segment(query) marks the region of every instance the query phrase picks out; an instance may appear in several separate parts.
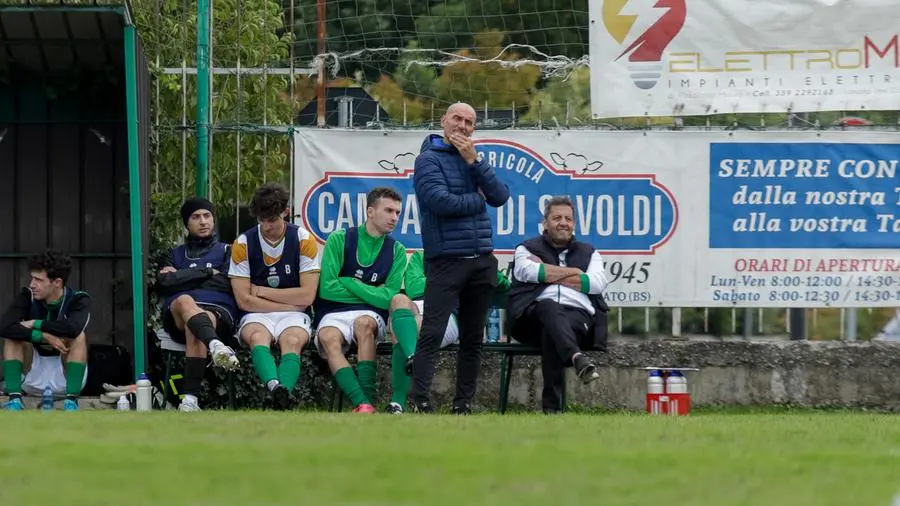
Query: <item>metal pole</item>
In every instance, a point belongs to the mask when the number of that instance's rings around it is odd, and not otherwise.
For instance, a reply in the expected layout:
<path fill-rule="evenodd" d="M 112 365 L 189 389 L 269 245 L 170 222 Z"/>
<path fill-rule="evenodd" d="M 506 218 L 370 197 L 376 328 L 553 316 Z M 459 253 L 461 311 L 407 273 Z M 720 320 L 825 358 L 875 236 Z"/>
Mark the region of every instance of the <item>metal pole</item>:
<path fill-rule="evenodd" d="M 743 318 L 743 335 L 744 339 L 751 339 L 753 332 L 753 308 L 745 308 Z"/>
<path fill-rule="evenodd" d="M 808 338 L 807 333 L 806 310 L 803 308 L 790 308 L 789 310 L 790 336 L 791 340 L 805 340 Z"/>
<path fill-rule="evenodd" d="M 137 66 L 137 34 L 134 26 L 126 25 L 124 29 L 126 97 L 128 161 L 130 233 L 132 289 L 133 331 L 134 348 L 133 352 L 135 380 L 145 371 L 146 364 L 145 301 L 145 285 L 143 231 L 146 224 L 142 222 L 142 197 L 139 143 L 139 128 Z"/>
<path fill-rule="evenodd" d="M 846 341 L 857 341 L 857 312 L 856 308 L 847 308 L 846 311 L 847 315 L 846 322 Z"/>
<path fill-rule="evenodd" d="M 325 98 L 326 94 L 325 77 L 325 62 L 324 55 L 326 47 L 326 23 L 325 25 L 326 11 L 325 0 L 316 0 L 317 12 L 317 26 L 318 54 L 320 59 L 317 80 L 317 89 L 316 93 L 317 99 L 317 126 L 323 129 L 326 125 L 326 117 Z"/>
<path fill-rule="evenodd" d="M 196 178 L 195 191 L 197 196 L 206 198 L 208 194 L 209 170 L 208 158 L 209 152 L 209 89 L 210 85 L 209 62 L 209 0 L 198 0 L 197 53 L 197 121 Z"/>

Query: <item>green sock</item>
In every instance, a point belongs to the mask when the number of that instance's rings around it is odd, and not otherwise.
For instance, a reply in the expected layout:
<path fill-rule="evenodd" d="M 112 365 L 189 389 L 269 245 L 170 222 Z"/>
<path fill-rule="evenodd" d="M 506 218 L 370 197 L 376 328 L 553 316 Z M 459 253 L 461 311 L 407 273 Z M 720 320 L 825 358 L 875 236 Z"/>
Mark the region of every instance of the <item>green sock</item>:
<path fill-rule="evenodd" d="M 278 366 L 278 379 L 281 384 L 286 387 L 289 391 L 293 390 L 299 378 L 301 370 L 301 363 L 299 355 L 295 353 L 289 353 L 282 355 L 280 364 Z"/>
<path fill-rule="evenodd" d="M 6 388 L 7 392 L 11 393 L 22 394 L 22 381 L 23 363 L 18 360 L 5 360 L 3 363 Z"/>
<path fill-rule="evenodd" d="M 334 377 L 341 390 L 347 395 L 354 407 L 369 403 L 351 367 L 344 367 L 334 373 Z"/>
<path fill-rule="evenodd" d="M 391 314 L 392 329 L 398 343 L 407 357 L 411 355 L 415 352 L 418 335 L 418 329 L 415 315 L 410 309 L 396 309 Z"/>
<path fill-rule="evenodd" d="M 65 372 L 66 380 L 66 397 L 77 397 L 81 392 L 86 367 L 86 363 L 74 362 L 71 361 L 66 363 L 66 368 Z"/>
<path fill-rule="evenodd" d="M 392 390 L 391 402 L 399 404 L 405 410 L 406 403 L 411 385 L 411 378 L 406 374 L 405 367 L 407 357 L 399 344 L 394 344 L 392 354 L 391 376 Z"/>
<path fill-rule="evenodd" d="M 263 384 L 267 385 L 270 381 L 278 379 L 275 361 L 269 348 L 261 345 L 256 345 L 251 351 L 251 357 L 254 368 Z"/>
<path fill-rule="evenodd" d="M 359 382 L 363 392 L 369 401 L 369 403 L 374 405 L 377 399 L 376 392 L 376 361 L 359 361 L 357 367 Z"/>

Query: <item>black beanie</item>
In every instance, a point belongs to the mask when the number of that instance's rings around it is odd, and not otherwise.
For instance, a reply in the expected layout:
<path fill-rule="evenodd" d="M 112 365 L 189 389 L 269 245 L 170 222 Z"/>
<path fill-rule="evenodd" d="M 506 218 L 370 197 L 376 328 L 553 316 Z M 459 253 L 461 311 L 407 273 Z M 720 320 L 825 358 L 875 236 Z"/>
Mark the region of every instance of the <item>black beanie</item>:
<path fill-rule="evenodd" d="M 186 228 L 190 217 L 193 213 L 199 210 L 207 210 L 214 215 L 216 214 L 212 203 L 206 199 L 197 197 L 192 197 L 184 202 L 181 208 L 181 215 Z"/>

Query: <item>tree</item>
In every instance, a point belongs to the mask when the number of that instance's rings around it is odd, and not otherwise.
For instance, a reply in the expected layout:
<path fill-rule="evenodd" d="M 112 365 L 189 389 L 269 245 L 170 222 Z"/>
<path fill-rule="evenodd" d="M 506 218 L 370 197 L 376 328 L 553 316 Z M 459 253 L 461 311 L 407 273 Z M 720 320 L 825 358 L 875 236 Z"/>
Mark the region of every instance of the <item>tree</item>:
<path fill-rule="evenodd" d="M 154 134 L 155 148 L 151 211 L 152 248 L 164 247 L 180 236 L 183 230 L 178 211 L 182 199 L 194 193 L 194 173 L 196 150 L 195 126 L 197 97 L 196 76 L 163 74 L 161 69 L 167 67 L 194 67 L 196 63 L 197 12 L 195 3 L 176 0 L 135 0 L 133 4 L 136 25 L 159 92 L 159 100 L 152 103 L 153 116 L 160 119 Z M 255 188 L 265 180 L 281 180 L 288 169 L 290 143 L 286 133 L 263 132 L 262 125 L 290 125 L 293 108 L 286 98 L 290 78 L 283 76 L 241 75 L 215 75 L 213 79 L 210 118 L 212 134 L 210 164 L 211 198 L 220 210 L 233 209 L 247 201 Z M 282 66 L 289 56 L 291 34 L 285 30 L 281 4 L 273 0 L 215 0 L 211 20 L 213 66 L 228 67 Z"/>
<path fill-rule="evenodd" d="M 491 107 L 509 107 L 514 104 L 527 103 L 541 76 L 541 70 L 533 65 L 524 65 L 517 67 L 504 66 L 498 62 L 485 63 L 481 61 L 493 58 L 500 54 L 505 35 L 501 32 L 491 31 L 477 34 L 474 41 L 474 49 L 464 49 L 455 53 L 463 57 L 473 57 L 480 61 L 450 63 L 444 67 L 436 89 L 436 97 L 445 104 L 462 101 L 473 105 L 476 109 L 485 104 Z M 498 58 L 504 61 L 513 62 L 519 57 L 514 53 L 507 51 Z"/>

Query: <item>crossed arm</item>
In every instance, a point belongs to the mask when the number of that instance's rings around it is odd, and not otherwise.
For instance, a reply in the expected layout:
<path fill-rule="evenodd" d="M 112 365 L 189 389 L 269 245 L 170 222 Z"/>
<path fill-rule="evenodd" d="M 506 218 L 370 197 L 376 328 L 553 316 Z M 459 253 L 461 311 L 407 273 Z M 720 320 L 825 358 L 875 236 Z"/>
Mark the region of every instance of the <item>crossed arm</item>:
<path fill-rule="evenodd" d="M 608 284 L 602 258 L 596 250 L 592 255 L 587 271 L 583 272 L 579 269 L 571 267 L 562 267 L 544 263 L 523 246 L 519 246 L 515 252 L 514 277 L 522 282 L 556 284 L 566 286 L 582 293 L 593 295 L 602 293 Z"/>
<path fill-rule="evenodd" d="M 237 277 L 231 277 L 232 288 L 238 305 L 242 310 L 250 312 L 271 312 L 304 311 L 314 301 L 319 280 L 319 271 L 300 273 L 300 287 L 276 289 L 252 284 L 249 278 Z"/>
<path fill-rule="evenodd" d="M 67 350 L 66 346 L 62 339 L 74 339 L 80 336 L 85 330 L 90 320 L 90 299 L 86 295 L 72 301 L 69 307 L 66 318 L 55 320 L 30 320 L 31 292 L 27 289 L 23 289 L 0 319 L 0 337 L 16 341 L 30 342 L 34 344 L 46 343 L 64 354 Z"/>

